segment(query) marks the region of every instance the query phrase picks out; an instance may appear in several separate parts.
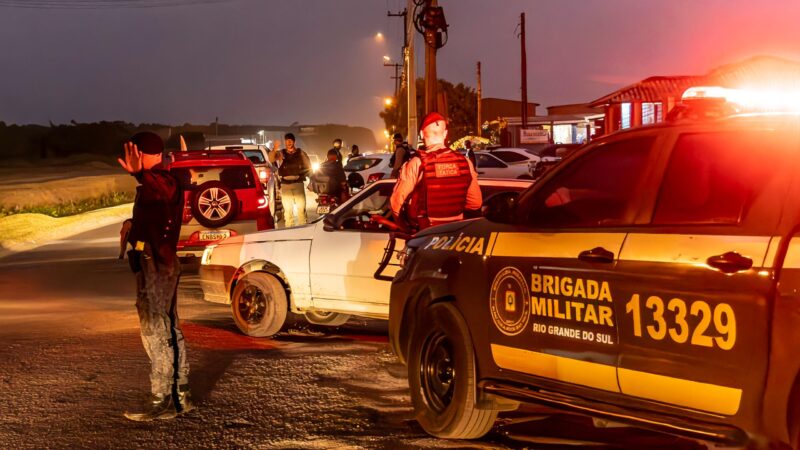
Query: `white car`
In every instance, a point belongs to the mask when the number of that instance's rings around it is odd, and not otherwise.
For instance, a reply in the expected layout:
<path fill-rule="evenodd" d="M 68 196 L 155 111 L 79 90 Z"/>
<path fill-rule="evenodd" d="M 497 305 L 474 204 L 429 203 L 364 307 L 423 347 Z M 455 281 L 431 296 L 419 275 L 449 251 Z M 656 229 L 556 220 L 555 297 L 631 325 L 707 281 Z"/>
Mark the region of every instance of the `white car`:
<path fill-rule="evenodd" d="M 348 185 L 354 189 L 359 189 L 373 182 L 390 177 L 392 169 L 389 163 L 392 155 L 388 153 L 372 153 L 358 156 L 349 159 L 343 169 L 347 175 Z"/>
<path fill-rule="evenodd" d="M 288 311 L 304 314 L 309 322 L 321 325 L 337 326 L 345 323 L 351 315 L 388 320 L 390 282 L 376 280 L 373 276 L 383 255 L 391 230 L 387 227 L 385 218 L 390 216 L 389 201 L 395 183 L 395 179 L 381 180 L 369 185 L 335 210 L 317 221 L 303 226 L 232 237 L 206 249 L 199 272 L 204 299 L 211 302 L 231 304 L 233 320 L 242 332 L 251 336 L 270 336 L 278 332 L 284 324 Z M 528 180 L 487 180 L 479 180 L 484 198 L 506 191 L 521 191 L 533 183 Z M 383 274 L 393 276 L 398 268 L 390 266 Z"/>
<path fill-rule="evenodd" d="M 519 148 L 498 148 L 498 149 L 479 151 L 475 152 L 477 167 L 476 167 L 479 177 L 495 178 L 530 179 L 529 168 L 529 164 L 538 162 L 541 158 L 531 150 Z"/>

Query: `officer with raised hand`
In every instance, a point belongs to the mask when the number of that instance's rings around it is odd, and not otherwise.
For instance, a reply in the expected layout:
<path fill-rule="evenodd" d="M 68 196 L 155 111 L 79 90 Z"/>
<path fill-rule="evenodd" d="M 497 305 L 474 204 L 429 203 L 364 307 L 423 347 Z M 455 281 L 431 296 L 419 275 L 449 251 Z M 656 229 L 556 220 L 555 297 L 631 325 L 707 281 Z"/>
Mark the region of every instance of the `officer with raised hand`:
<path fill-rule="evenodd" d="M 445 117 L 435 111 L 423 117 L 420 129 L 425 146 L 402 167 L 390 201 L 393 215 L 398 224 L 412 231 L 423 229 L 430 226 L 462 220 L 464 211 L 481 209 L 482 197 L 477 178 L 477 174 L 471 162 L 461 154 L 446 147 L 447 125 Z"/>
<path fill-rule="evenodd" d="M 162 166 L 163 141 L 157 134 L 150 132 L 141 132 L 134 135 L 124 146 L 125 159 L 118 159 L 121 166 L 139 181 L 133 209 L 133 216 L 128 241 L 133 248 L 128 254 L 131 267 L 136 276 L 137 288 L 136 306 L 139 318 L 142 341 L 151 363 L 151 397 L 143 411 L 125 413 L 126 418 L 136 421 L 144 421 L 173 418 L 194 408 L 189 395 L 188 376 L 189 370 L 183 337 L 178 320 L 177 307 L 177 289 L 181 271 L 176 251 L 183 210 L 183 191 L 179 181 Z"/>

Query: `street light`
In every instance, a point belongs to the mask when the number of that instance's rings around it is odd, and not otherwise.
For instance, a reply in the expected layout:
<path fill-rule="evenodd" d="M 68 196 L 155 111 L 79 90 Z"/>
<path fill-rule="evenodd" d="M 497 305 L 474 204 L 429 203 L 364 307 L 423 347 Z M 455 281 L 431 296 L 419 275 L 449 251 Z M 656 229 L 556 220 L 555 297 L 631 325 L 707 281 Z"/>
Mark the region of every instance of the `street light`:
<path fill-rule="evenodd" d="M 384 98 L 384 104 L 387 106 L 391 106 L 393 103 L 393 98 L 389 97 L 385 97 L 387 98 Z"/>
<path fill-rule="evenodd" d="M 379 32 L 377 32 L 375 36 L 375 40 L 378 42 L 383 42 L 384 38 L 384 37 L 383 33 Z"/>

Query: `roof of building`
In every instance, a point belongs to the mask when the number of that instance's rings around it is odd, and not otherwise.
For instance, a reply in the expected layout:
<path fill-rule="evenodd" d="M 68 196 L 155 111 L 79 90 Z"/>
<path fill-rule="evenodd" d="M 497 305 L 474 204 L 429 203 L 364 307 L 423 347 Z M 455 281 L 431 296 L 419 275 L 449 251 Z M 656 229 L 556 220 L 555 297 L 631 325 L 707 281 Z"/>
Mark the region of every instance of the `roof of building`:
<path fill-rule="evenodd" d="M 707 84 L 705 76 L 653 76 L 628 86 L 622 88 L 596 100 L 590 103 L 591 106 L 600 106 L 612 103 L 619 103 L 635 101 L 648 102 L 655 102 L 662 101 L 665 97 L 679 95 L 689 87 Z"/>

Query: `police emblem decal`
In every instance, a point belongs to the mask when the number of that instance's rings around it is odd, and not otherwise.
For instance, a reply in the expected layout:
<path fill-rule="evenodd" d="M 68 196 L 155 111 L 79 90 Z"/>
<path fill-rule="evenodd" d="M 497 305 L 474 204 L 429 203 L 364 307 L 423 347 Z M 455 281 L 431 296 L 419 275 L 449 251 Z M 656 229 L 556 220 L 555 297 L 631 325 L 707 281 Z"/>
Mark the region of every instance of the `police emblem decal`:
<path fill-rule="evenodd" d="M 512 336 L 519 334 L 525 329 L 530 319 L 530 313 L 531 305 L 529 288 L 523 274 L 517 269 L 513 267 L 506 267 L 499 271 L 492 284 L 490 295 L 490 308 L 492 319 L 496 327 L 505 335 Z"/>

